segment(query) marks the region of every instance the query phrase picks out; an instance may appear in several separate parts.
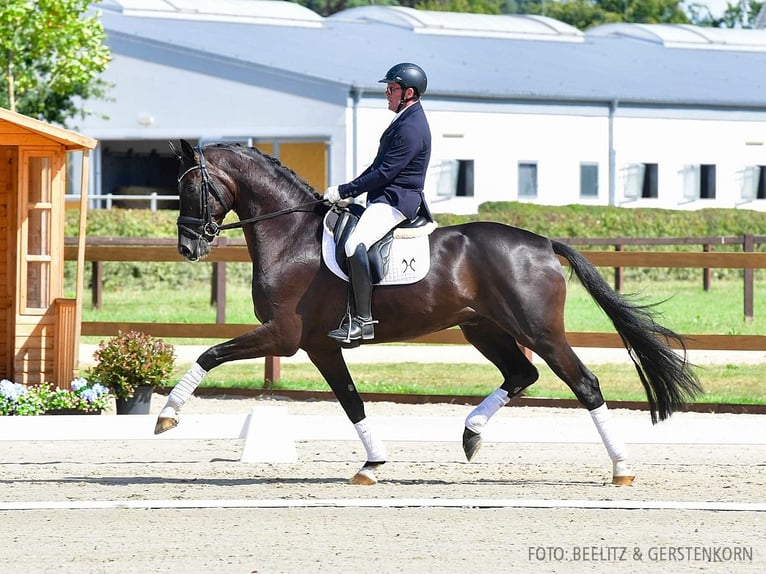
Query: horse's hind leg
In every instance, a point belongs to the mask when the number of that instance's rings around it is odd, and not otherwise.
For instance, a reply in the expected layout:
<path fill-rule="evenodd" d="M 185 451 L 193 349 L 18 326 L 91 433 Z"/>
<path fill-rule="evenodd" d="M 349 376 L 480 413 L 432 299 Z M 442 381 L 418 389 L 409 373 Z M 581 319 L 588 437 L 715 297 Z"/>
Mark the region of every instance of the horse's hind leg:
<path fill-rule="evenodd" d="M 330 386 L 349 419 L 353 423 L 359 437 L 367 453 L 367 460 L 363 466 L 350 480 L 351 484 L 370 485 L 378 483 L 374 470 L 386 462 L 387 454 L 384 444 L 376 437 L 366 417 L 363 401 L 357 391 L 340 349 L 336 348 L 325 352 L 307 352 L 309 358 L 318 369 Z"/>
<path fill-rule="evenodd" d="M 535 352 L 539 354 L 557 375 L 568 385 L 582 405 L 587 408 L 613 464 L 613 484 L 622 485 L 628 485 L 632 483 L 635 477 L 628 464 L 628 453 L 625 444 L 619 439 L 613 425 L 611 415 L 601 392 L 598 379 L 579 359 L 563 336 L 557 345 L 548 342 L 535 348 Z"/>
<path fill-rule="evenodd" d="M 480 319 L 474 323 L 460 325 L 466 339 L 499 369 L 504 379 L 502 385 L 482 401 L 466 418 L 463 436 L 463 447 L 467 460 L 472 460 L 482 445 L 481 432 L 494 414 L 511 400 L 536 381 L 539 375 L 537 370 L 522 352 L 514 338 L 488 319 Z"/>

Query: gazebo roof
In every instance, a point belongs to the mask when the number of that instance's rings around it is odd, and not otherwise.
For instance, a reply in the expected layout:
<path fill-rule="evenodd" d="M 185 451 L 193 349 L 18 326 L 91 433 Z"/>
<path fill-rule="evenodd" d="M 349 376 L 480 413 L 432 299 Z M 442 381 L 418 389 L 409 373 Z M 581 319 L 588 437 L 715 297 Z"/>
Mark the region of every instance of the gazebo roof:
<path fill-rule="evenodd" d="M 65 147 L 67 151 L 87 149 L 93 149 L 99 144 L 97 140 L 35 119 L 0 107 L 0 143 L 4 143 L 9 137 L 14 141 L 18 141 L 19 133 L 29 132 L 57 142 Z M 8 129 L 7 124 L 13 124 L 14 129 Z"/>

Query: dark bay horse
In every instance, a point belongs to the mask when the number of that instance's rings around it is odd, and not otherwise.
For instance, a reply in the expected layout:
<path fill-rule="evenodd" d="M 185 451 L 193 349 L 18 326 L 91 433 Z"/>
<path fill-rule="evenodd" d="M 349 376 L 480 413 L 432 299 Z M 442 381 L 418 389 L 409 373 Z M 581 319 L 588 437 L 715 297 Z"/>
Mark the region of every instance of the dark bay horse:
<path fill-rule="evenodd" d="M 651 307 L 637 305 L 616 294 L 584 256 L 563 244 L 519 228 L 491 222 L 475 222 L 436 229 L 430 236 L 431 269 L 424 279 L 408 285 L 383 285 L 375 288 L 372 307 L 380 323 L 376 326 L 374 343 L 403 341 L 454 326 L 503 374 L 503 384 L 467 415 L 462 444 L 469 461 L 481 447 L 481 430 L 500 408 L 537 380 L 539 373 L 518 346 L 533 350 L 568 386 L 581 404 L 589 411 L 613 463 L 613 483 L 630 484 L 633 479 L 624 445 L 616 435 L 596 376 L 585 367 L 566 340 L 564 320 L 566 281 L 558 256 L 567 260 L 571 269 L 613 323 L 630 354 L 646 392 L 653 422 L 664 419 L 702 391 L 686 359 L 683 338 L 655 321 Z M 170 144 L 180 163 L 178 182 L 180 201 L 178 250 L 187 260 L 198 261 L 210 252 L 210 243 L 222 228 L 241 227 L 253 262 L 252 297 L 259 328 L 205 350 L 172 390 L 156 424 L 156 434 L 178 425 L 180 410 L 207 372 L 225 362 L 269 356 L 290 356 L 302 348 L 326 380 L 364 444 L 368 459 L 351 481 L 360 485 L 377 483 L 374 469 L 386 461 L 386 450 L 366 418 L 364 405 L 345 363 L 340 343 L 328 337 L 346 308 L 347 285 L 321 261 L 322 219 L 331 207 L 292 171 L 256 149 L 222 143 L 195 148 L 182 139 L 179 149 Z M 221 226 L 224 216 L 233 209 L 240 222 Z M 671 341 L 684 350 L 681 356 L 672 349 Z"/>

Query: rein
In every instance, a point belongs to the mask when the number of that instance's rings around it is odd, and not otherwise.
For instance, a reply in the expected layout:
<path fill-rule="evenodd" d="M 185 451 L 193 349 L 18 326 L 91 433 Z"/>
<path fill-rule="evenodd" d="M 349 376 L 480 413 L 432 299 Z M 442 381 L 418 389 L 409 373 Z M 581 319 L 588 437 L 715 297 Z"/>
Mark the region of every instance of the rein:
<path fill-rule="evenodd" d="M 252 217 L 225 225 L 218 225 L 211 221 L 210 224 L 215 230 L 216 235 L 221 231 L 243 227 L 246 225 L 257 222 L 270 219 L 291 213 L 305 210 L 318 204 L 327 202 L 322 197 L 293 207 L 287 208 L 274 212 Z"/>
<path fill-rule="evenodd" d="M 321 203 L 326 203 L 326 199 L 320 198 L 292 207 L 266 214 L 255 216 L 225 225 L 218 225 L 212 218 L 209 202 L 208 189 L 212 191 L 219 203 L 228 211 L 232 210 L 227 205 L 217 188 L 213 185 L 212 180 L 207 170 L 205 159 L 201 147 L 197 145 L 196 149 L 199 155 L 199 164 L 190 167 L 177 178 L 178 185 L 191 171 L 200 170 L 202 177 L 202 192 L 203 196 L 202 217 L 198 218 L 185 216 L 179 216 L 176 223 L 182 230 L 195 234 L 199 240 L 203 237 L 209 241 L 219 235 L 221 231 L 239 228 L 255 223 L 295 212 L 302 211 Z M 202 232 L 198 234 L 183 224 L 202 224 Z"/>

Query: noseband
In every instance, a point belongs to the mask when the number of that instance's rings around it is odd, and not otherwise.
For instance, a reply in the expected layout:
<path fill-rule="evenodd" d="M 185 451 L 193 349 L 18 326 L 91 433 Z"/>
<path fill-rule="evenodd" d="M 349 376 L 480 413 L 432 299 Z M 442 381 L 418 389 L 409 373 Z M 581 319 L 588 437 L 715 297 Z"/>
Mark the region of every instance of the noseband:
<path fill-rule="evenodd" d="M 220 232 L 220 226 L 213 220 L 211 211 L 208 191 L 212 192 L 218 202 L 224 207 L 227 213 L 230 209 L 219 190 L 214 184 L 207 170 L 205 158 L 200 145 L 196 149 L 199 155 L 199 163 L 189 168 L 178 177 L 177 181 L 179 185 L 187 175 L 195 170 L 199 170 L 202 178 L 201 191 L 201 217 L 178 216 L 177 223 L 180 233 L 194 240 L 199 241 L 203 239 L 210 243 Z M 196 231 L 201 228 L 201 232 Z"/>

